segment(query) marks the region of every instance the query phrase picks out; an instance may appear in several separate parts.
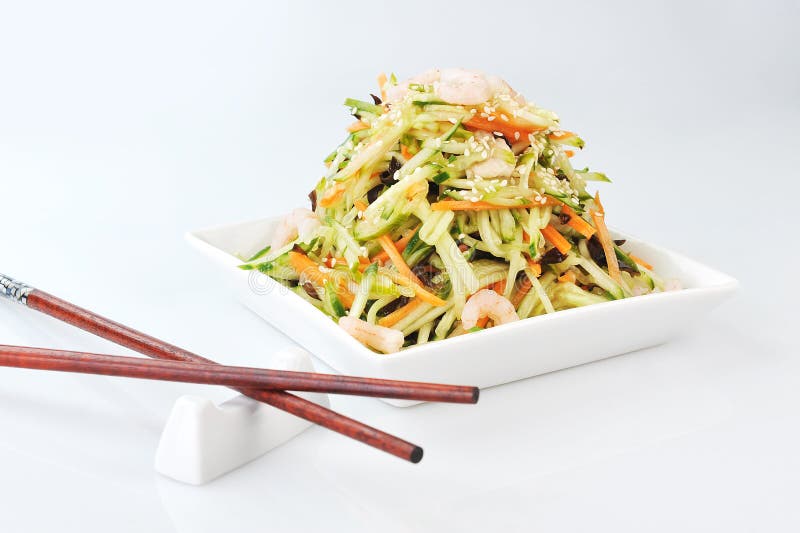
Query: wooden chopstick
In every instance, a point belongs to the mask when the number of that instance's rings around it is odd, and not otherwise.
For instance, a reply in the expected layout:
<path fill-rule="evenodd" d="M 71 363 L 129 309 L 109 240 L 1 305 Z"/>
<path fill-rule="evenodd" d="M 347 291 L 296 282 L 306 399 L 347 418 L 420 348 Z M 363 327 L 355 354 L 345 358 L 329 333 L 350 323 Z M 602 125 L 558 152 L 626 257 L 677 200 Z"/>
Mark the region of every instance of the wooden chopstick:
<path fill-rule="evenodd" d="M 461 403 L 476 403 L 479 392 L 475 387 L 410 382 L 302 372 L 296 372 L 178 361 L 160 360 L 38 348 L 0 345 L 0 366 L 41 370 L 58 371 L 121 377 L 225 386 L 229 387 L 318 392 L 333 394 L 345 394 L 410 400 Z"/>
<path fill-rule="evenodd" d="M 158 359 L 211 364 L 215 363 L 198 355 L 118 323 L 0 274 L 0 297 L 9 298 L 38 311 L 140 353 Z M 309 401 L 284 391 L 261 390 L 245 388 L 235 388 L 242 394 L 280 409 L 413 463 L 422 461 L 423 448 Z"/>

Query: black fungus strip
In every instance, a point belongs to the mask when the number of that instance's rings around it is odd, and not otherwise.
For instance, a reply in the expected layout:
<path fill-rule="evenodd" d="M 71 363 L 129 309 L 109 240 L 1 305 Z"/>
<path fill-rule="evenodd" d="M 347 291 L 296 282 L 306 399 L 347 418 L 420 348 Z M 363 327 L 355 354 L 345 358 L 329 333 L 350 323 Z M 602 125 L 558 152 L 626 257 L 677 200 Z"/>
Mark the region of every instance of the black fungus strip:
<path fill-rule="evenodd" d="M 382 103 L 382 102 L 381 98 L 375 95 L 370 93 L 370 95 L 372 98 L 375 105 L 381 105 Z"/>
<path fill-rule="evenodd" d="M 382 317 L 386 316 L 390 314 L 394 311 L 408 303 L 410 299 L 405 296 L 400 296 L 379 310 L 377 314 L 378 316 Z"/>
<path fill-rule="evenodd" d="M 377 185 L 368 191 L 367 195 L 368 203 L 371 204 L 375 202 L 381 193 L 385 185 Z"/>
<path fill-rule="evenodd" d="M 317 202 L 317 194 L 316 190 L 312 190 L 308 195 L 308 197 L 311 203 L 311 210 L 314 211 L 316 210 Z"/>
<path fill-rule="evenodd" d="M 567 257 L 566 255 L 561 253 L 557 248 L 552 248 L 544 253 L 541 258 L 539 262 L 542 265 L 552 264 L 556 264 L 564 261 Z"/>
<path fill-rule="evenodd" d="M 432 281 L 441 271 L 432 265 L 428 264 L 423 265 L 421 264 L 414 267 L 412 271 L 425 286 L 436 291 L 437 290 L 441 289 L 441 286 L 437 286 Z"/>
<path fill-rule="evenodd" d="M 315 299 L 320 299 L 318 293 L 310 282 L 306 282 L 302 286 L 306 293 L 311 297 Z"/>
<path fill-rule="evenodd" d="M 587 247 L 590 255 L 593 261 L 597 264 L 602 267 L 607 267 L 607 262 L 604 250 L 597 236 L 598 235 L 593 235 L 587 242 Z"/>
<path fill-rule="evenodd" d="M 380 181 L 385 185 L 390 186 L 396 183 L 394 178 L 394 174 L 402 167 L 402 163 L 393 157 L 390 162 L 388 167 L 385 171 L 380 174 Z"/>
<path fill-rule="evenodd" d="M 593 235 L 587 242 L 587 246 L 591 257 L 600 267 L 607 267 L 607 259 L 602 245 L 596 235 Z M 628 272 L 633 275 L 638 274 L 638 271 L 623 262 L 618 261 L 620 271 Z M 626 242 L 623 240 L 616 240 L 615 243 L 618 247 Z"/>

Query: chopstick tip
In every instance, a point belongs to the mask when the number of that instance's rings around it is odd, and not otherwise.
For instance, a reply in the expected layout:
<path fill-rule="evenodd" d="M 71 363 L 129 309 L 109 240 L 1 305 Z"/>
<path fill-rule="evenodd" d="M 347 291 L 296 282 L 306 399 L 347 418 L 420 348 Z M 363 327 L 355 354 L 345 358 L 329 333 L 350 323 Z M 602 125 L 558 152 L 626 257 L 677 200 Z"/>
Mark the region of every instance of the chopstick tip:
<path fill-rule="evenodd" d="M 409 457 L 410 462 L 415 464 L 419 463 L 422 459 L 424 453 L 422 448 L 418 446 L 415 446 L 411 453 L 410 458 Z"/>
<path fill-rule="evenodd" d="M 477 386 L 473 388 L 472 399 L 472 403 L 474 404 L 478 403 L 479 398 L 480 394 L 480 390 Z"/>

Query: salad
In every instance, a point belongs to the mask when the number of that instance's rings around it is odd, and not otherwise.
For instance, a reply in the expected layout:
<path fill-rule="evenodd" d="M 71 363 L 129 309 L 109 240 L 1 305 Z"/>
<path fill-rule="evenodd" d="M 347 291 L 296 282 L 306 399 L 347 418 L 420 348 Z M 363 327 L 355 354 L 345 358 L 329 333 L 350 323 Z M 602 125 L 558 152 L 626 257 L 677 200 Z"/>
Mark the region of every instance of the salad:
<path fill-rule="evenodd" d="M 501 79 L 466 69 L 431 70 L 401 83 L 394 77 L 379 76 L 379 94 L 368 100 L 345 99 L 345 104 L 356 120 L 348 128 L 348 137 L 325 160 L 327 171 L 310 194 L 311 209 L 296 209 L 280 222 L 267 246 L 240 266 L 267 274 L 331 317 L 348 333 L 377 352 L 390 353 L 411 346 L 477 331 L 544 314 L 669 289 L 647 261 L 625 251 L 623 242 L 610 237 L 600 197 L 587 191 L 587 182 L 609 180 L 603 173 L 573 167 L 571 159 L 585 144 L 576 133 L 562 129 L 557 115 L 528 101 Z"/>

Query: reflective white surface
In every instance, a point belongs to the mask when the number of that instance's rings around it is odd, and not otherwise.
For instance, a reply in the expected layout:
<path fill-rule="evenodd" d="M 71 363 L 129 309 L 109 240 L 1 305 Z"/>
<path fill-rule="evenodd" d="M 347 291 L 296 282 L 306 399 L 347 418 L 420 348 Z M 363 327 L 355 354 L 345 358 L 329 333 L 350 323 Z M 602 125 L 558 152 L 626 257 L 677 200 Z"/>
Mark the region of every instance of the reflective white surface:
<path fill-rule="evenodd" d="M 578 161 L 607 172 L 616 183 L 602 189 L 611 224 L 730 273 L 742 281 L 742 292 L 687 337 L 653 349 L 488 390 L 477 406 L 424 405 L 402 410 L 368 399 L 334 398 L 334 408 L 425 446 L 422 464 L 410 465 L 318 428 L 206 487 L 183 486 L 157 476 L 151 468 L 159 434 L 173 400 L 187 391 L 223 401 L 224 390 L 0 368 L 0 530 L 9 532 L 70 531 L 202 532 L 254 527 L 279 531 L 532 531 L 792 531 L 800 528 L 796 498 L 800 473 L 800 368 L 796 321 L 797 142 L 800 48 L 794 27 L 800 15 L 796 3 L 648 5 L 615 2 L 598 4 L 460 3 L 457 13 L 440 8 L 448 24 L 435 26 L 430 2 L 383 8 L 373 2 L 283 6 L 145 2 L 5 3 L 0 21 L 0 271 L 215 359 L 268 364 L 270 353 L 291 343 L 234 302 L 181 239 L 185 230 L 269 215 L 301 202 L 349 120 L 339 103 L 347 96 L 365 96 L 378 71 L 394 69 L 401 77 L 434 65 L 462 65 L 497 72 L 537 102 L 560 112 L 565 127 L 579 131 L 588 144 Z M 123 353 L 120 349 L 20 308 L 0 303 L 0 342 Z"/>

